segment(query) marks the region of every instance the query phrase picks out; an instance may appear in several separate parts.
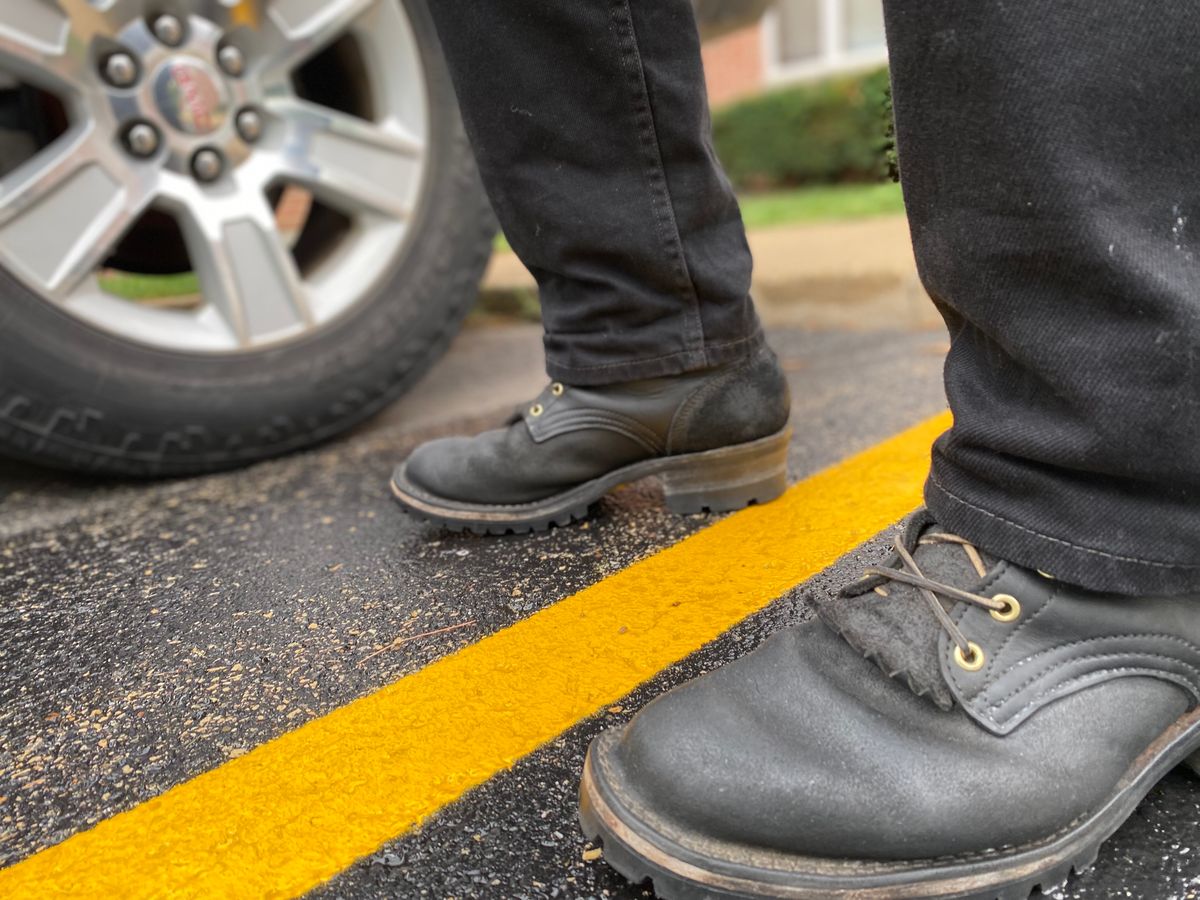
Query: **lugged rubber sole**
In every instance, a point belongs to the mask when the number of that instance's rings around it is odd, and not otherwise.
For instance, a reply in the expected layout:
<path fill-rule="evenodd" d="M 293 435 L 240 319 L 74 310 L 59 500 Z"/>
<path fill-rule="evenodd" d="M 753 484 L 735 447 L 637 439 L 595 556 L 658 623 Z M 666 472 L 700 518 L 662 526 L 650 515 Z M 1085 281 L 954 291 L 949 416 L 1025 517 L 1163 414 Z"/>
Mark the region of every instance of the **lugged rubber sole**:
<path fill-rule="evenodd" d="M 1197 708 L 1180 719 L 1135 761 L 1103 807 L 1080 823 L 1036 845 L 982 852 L 969 858 L 894 863 L 810 858 L 735 846 L 693 834 L 663 834 L 632 812 L 605 778 L 604 756 L 619 739 L 619 731 L 603 733 L 589 748 L 580 790 L 580 821 L 586 837 L 602 846 L 605 860 L 632 883 L 651 882 L 656 895 L 664 900 L 760 900 L 767 898 L 801 900 L 1026 900 L 1036 888 L 1048 893 L 1095 862 L 1101 845 L 1127 820 L 1150 789 L 1169 771 L 1182 763 L 1200 774 L 1200 712 Z"/>
<path fill-rule="evenodd" d="M 791 436 L 790 426 L 775 434 L 755 441 L 709 451 L 656 458 L 628 465 L 548 498 L 530 503 L 506 505 L 468 503 L 439 497 L 417 487 L 408 479 L 405 464 L 398 468 L 391 482 L 392 493 L 404 508 L 420 518 L 455 531 L 469 531 L 479 534 L 524 533 L 547 530 L 551 525 L 563 526 L 586 517 L 592 505 L 607 493 L 623 484 L 653 477 L 661 482 L 667 507 L 676 514 L 731 511 L 777 499 L 787 488 L 787 453 Z"/>

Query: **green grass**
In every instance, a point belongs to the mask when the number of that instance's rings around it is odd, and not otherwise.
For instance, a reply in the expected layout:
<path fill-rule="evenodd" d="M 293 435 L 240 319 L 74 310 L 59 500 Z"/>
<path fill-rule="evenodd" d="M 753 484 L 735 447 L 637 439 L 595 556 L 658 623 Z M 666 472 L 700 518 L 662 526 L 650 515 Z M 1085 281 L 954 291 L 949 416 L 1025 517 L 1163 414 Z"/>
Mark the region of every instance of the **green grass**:
<path fill-rule="evenodd" d="M 476 304 L 471 313 L 471 321 L 477 323 L 522 321 L 536 323 L 541 322 L 541 314 L 540 299 L 536 288 L 514 288 L 512 289 L 490 289 L 481 291 Z"/>
<path fill-rule="evenodd" d="M 900 185 L 888 182 L 880 184 L 856 184 L 808 187 L 760 194 L 747 194 L 740 197 L 743 218 L 748 230 L 798 223 L 854 219 L 882 215 L 904 213 Z"/>
<path fill-rule="evenodd" d="M 197 277 L 192 272 L 169 275 L 147 275 L 119 272 L 105 272 L 98 278 L 102 291 L 122 299 L 140 301 L 189 296 L 201 293 Z"/>
<path fill-rule="evenodd" d="M 761 193 L 747 193 L 739 197 L 744 221 L 747 229 L 752 230 L 790 224 L 844 220 L 903 213 L 904 209 L 900 186 L 894 183 L 883 183 L 816 186 Z M 496 251 L 511 251 L 502 233 L 496 237 Z"/>

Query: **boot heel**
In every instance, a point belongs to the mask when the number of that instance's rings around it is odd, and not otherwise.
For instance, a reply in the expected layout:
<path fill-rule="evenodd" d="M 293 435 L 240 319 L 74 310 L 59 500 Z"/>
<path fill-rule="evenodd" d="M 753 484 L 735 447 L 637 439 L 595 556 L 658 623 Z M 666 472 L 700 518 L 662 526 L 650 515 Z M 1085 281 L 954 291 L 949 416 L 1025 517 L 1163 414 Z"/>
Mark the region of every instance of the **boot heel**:
<path fill-rule="evenodd" d="M 745 444 L 679 457 L 677 464 L 660 475 L 667 507 L 677 514 L 732 511 L 757 503 L 766 503 L 779 497 L 787 488 L 787 453 L 792 429 L 787 428 L 778 434 Z"/>

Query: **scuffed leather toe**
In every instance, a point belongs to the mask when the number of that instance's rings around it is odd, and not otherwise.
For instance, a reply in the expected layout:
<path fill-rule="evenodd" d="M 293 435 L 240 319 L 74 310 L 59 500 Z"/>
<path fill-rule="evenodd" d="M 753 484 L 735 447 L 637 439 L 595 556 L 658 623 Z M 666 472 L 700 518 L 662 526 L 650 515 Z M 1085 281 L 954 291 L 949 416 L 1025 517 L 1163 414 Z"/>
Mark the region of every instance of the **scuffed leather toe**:
<path fill-rule="evenodd" d="M 464 437 L 450 437 L 430 441 L 417 447 L 402 466 L 397 469 L 398 474 L 402 472 L 407 481 L 421 490 L 438 497 L 456 499 L 456 485 L 460 490 L 464 483 L 463 460 L 468 457 L 466 451 L 472 440 Z"/>
<path fill-rule="evenodd" d="M 1094 807 L 1151 738 L 1187 708 L 1181 692 L 1160 682 L 1129 680 L 1103 688 L 1113 692 L 1102 705 L 1082 693 L 1064 699 L 1027 725 L 1021 741 L 996 737 L 977 727 L 960 709 L 944 711 L 890 680 L 819 622 L 781 632 L 752 655 L 663 696 L 637 715 L 599 764 L 605 780 L 627 809 L 650 811 L 680 839 L 709 839 L 815 857 L 895 860 L 939 857 L 1041 839 Z M 1096 790 L 1061 791 L 1080 762 L 1077 748 L 1099 748 L 1088 754 Z"/>

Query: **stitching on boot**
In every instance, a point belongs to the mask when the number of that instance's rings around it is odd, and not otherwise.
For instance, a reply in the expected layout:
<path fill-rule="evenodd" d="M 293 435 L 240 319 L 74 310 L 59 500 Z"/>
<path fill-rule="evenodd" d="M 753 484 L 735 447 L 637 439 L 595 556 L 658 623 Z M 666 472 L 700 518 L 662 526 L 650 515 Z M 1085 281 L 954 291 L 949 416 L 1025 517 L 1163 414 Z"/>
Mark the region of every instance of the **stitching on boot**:
<path fill-rule="evenodd" d="M 1060 690 L 1061 686 L 1075 683 L 1107 673 L 1134 669 L 1145 674 L 1172 676 L 1178 676 L 1178 673 L 1165 669 L 1152 668 L 1147 665 L 1138 665 L 1131 663 L 1124 665 L 1119 665 L 1074 676 L 1038 692 L 1026 707 L 1036 704 L 1039 698 L 1055 694 Z M 1200 668 L 1164 653 L 1147 652 L 1132 654 L 1127 651 L 1116 651 L 1109 653 L 1096 653 L 1077 658 L 1071 662 L 1082 662 L 1109 659 L 1119 660 L 1123 657 L 1136 656 L 1144 659 L 1162 660 L 1176 664 L 1180 667 L 1195 673 L 1200 681 Z M 1020 689 L 1015 690 L 996 702 L 983 708 L 990 713 L 996 711 L 1006 703 L 1015 698 L 1029 685 L 1027 684 Z M 1195 681 L 1190 681 L 1185 684 L 1200 700 L 1200 688 Z M 1047 671 L 1048 675 L 1061 666 L 1057 666 Z"/>
<path fill-rule="evenodd" d="M 1092 684 L 1102 684 L 1116 678 L 1127 678 L 1135 676 L 1158 679 L 1162 682 L 1170 682 L 1189 692 L 1196 700 L 1200 700 L 1195 684 L 1180 674 L 1146 666 L 1117 666 L 1110 668 L 1103 668 L 1059 683 L 1051 690 L 1039 695 L 1002 721 L 987 713 L 979 713 L 998 728 L 1006 728 L 1014 723 L 1018 725 L 1034 712 L 1034 707 L 1054 701 L 1061 696 L 1069 696 L 1076 689 L 1083 689 Z M 1170 659 L 1168 655 L 1163 659 Z"/>
<path fill-rule="evenodd" d="M 759 355 L 756 353 L 742 362 L 717 376 L 700 384 L 694 391 L 685 398 L 676 411 L 667 430 L 665 446 L 668 455 L 677 451 L 676 443 L 680 435 L 676 435 L 676 428 L 686 429 L 688 423 L 686 419 L 701 402 L 726 385 L 731 378 L 747 370 L 756 363 Z"/>
<path fill-rule="evenodd" d="M 1123 650 L 1117 651 L 1092 653 L 1053 663 L 1040 671 L 1032 674 L 1021 684 L 990 704 L 987 709 L 996 709 L 1021 693 L 1037 682 L 1068 666 L 1090 660 L 1124 656 L 1139 656 L 1173 661 L 1200 674 L 1200 669 L 1175 657 L 1160 653 Z M 1175 635 L 1151 632 L 1108 635 L 1078 640 L 1048 648 L 1022 659 L 1018 663 L 1027 663 L 1040 657 L 1066 649 L 1108 641 L 1135 640 L 1162 641 L 1182 645 L 1200 656 L 1200 646 Z M 1016 666 L 1008 666 L 1003 674 L 1013 671 Z M 1200 677 L 1197 678 L 1197 692 L 1200 693 Z"/>
<path fill-rule="evenodd" d="M 1025 619 L 1013 630 L 995 652 L 995 659 L 1000 659 L 1005 650 L 1014 639 L 1049 608 L 1059 596 L 1061 587 L 1055 583 L 1054 589 L 1041 608 Z"/>
<path fill-rule="evenodd" d="M 614 432 L 632 440 L 652 454 L 657 455 L 662 451 L 656 436 L 652 429 L 635 419 L 615 411 L 595 409 L 577 409 L 564 411 L 540 422 L 539 427 L 529 426 L 531 436 L 536 443 L 542 443 L 551 438 L 592 428 Z"/>

